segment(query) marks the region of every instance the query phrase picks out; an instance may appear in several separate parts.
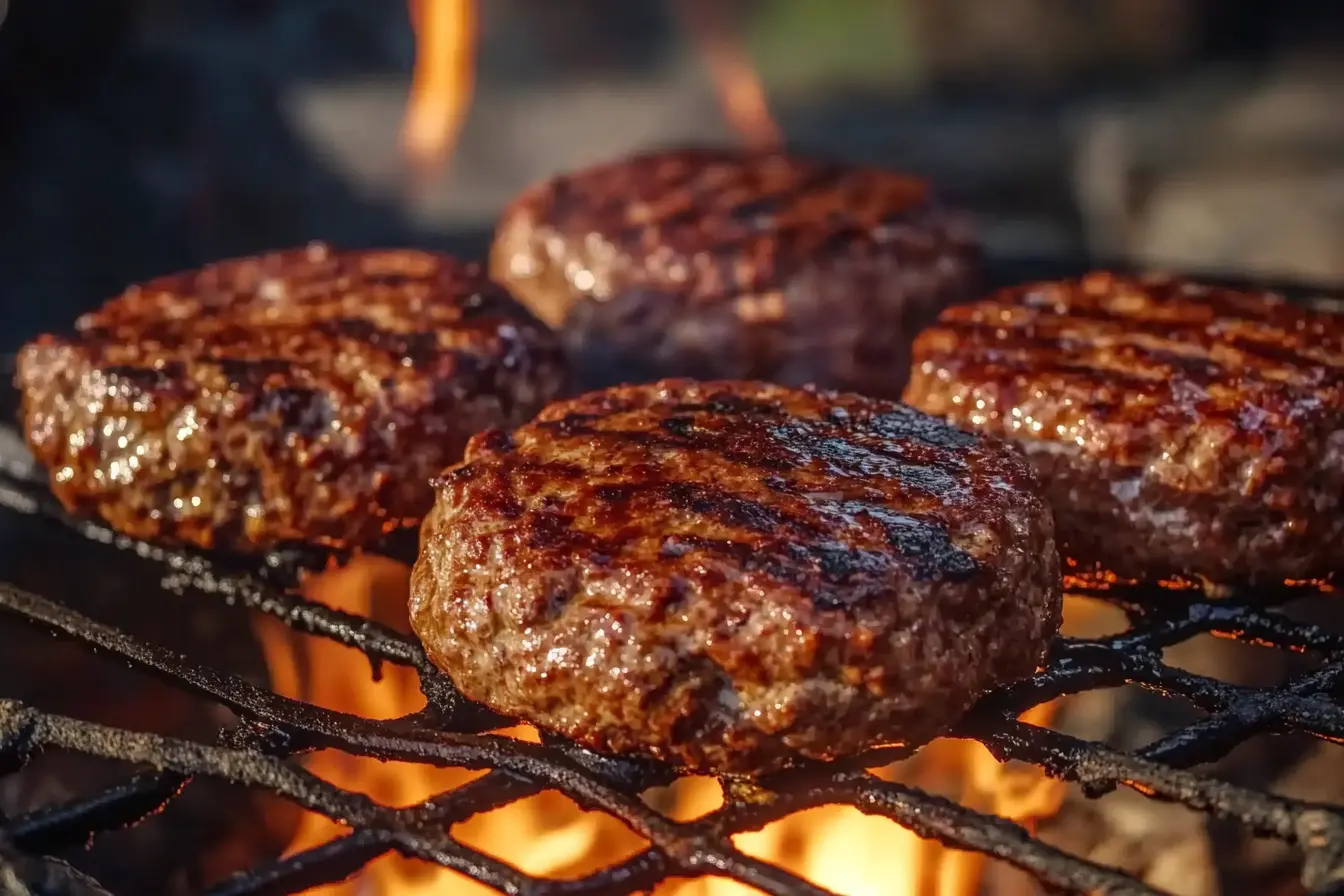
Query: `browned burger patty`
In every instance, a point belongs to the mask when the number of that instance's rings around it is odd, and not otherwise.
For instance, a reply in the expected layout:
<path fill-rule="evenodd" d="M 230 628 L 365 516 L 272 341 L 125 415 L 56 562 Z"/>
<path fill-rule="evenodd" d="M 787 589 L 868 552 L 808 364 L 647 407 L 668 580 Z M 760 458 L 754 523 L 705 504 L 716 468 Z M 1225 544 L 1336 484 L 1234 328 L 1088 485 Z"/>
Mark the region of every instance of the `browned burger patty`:
<path fill-rule="evenodd" d="M 1141 579 L 1186 573 L 1215 581 L 1270 582 L 1326 575 L 1341 566 L 1337 556 L 1344 530 L 1344 321 L 1333 315 L 1299 309 L 1270 294 L 1231 291 L 1168 278 L 1133 279 L 1098 272 L 1079 281 L 1033 284 L 1007 290 L 976 304 L 950 309 L 918 339 L 908 402 L 971 429 L 1015 438 L 1027 449 L 1053 505 L 1064 553 L 1087 566 L 1099 565 L 1123 576 Z"/>
<path fill-rule="evenodd" d="M 551 332 L 474 267 L 419 251 L 335 252 L 318 246 L 229 261 L 135 286 L 77 322 L 74 336 L 44 336 L 23 348 L 16 364 L 27 439 L 37 458 L 50 468 L 53 491 L 69 509 L 98 513 L 118 530 L 133 536 L 239 550 L 266 548 L 293 539 L 355 546 L 422 517 L 432 504 L 431 476 L 460 457 L 467 438 L 482 429 L 526 421 L 563 387 L 563 352 Z"/>
<path fill-rule="evenodd" d="M 911 340 L 947 303 L 973 298 L 981 252 L 966 220 L 934 200 L 925 181 L 885 171 L 772 153 L 700 149 L 654 153 L 582 170 L 530 188 L 507 209 L 499 223 L 491 256 L 491 274 L 563 335 L 586 383 L 601 385 L 676 376 L 754 378 L 794 385 L 809 383 L 895 398 L 904 384 Z"/>
<path fill-rule="evenodd" d="M 424 524 L 411 587 L 411 622 L 432 658 L 469 697 L 601 751 L 640 753 L 703 771 L 763 772 L 803 757 L 836 758 L 884 743 L 924 741 L 945 729 L 985 690 L 1033 673 L 1060 621 L 1060 576 L 1051 517 L 1024 458 L 1002 442 L 970 436 L 898 403 L 755 383 L 673 380 L 594 393 L 553 405 L 516 433 L 490 432 L 472 439 L 463 462 L 442 474 L 436 505 Z"/>

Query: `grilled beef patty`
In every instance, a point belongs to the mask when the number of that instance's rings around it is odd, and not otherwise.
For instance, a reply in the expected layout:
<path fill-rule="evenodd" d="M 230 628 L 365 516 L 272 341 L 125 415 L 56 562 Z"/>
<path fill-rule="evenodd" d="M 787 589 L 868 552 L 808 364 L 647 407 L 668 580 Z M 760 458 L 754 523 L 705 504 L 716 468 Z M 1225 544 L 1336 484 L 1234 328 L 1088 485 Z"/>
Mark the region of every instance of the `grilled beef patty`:
<path fill-rule="evenodd" d="M 1185 573 L 1215 581 L 1272 582 L 1325 575 L 1340 566 L 1335 554 L 1344 534 L 1344 321 L 1333 315 L 1299 309 L 1270 294 L 1232 291 L 1159 276 L 1139 280 L 1098 272 L 1078 281 L 1025 285 L 943 313 L 938 325 L 918 337 L 908 402 L 969 429 L 1016 438 L 1029 453 L 1054 508 L 1063 552 L 1086 567 L 1100 566 L 1133 579 Z"/>
<path fill-rule="evenodd" d="M 460 457 L 468 436 L 489 427 L 518 424 L 531 416 L 563 387 L 563 352 L 553 334 L 477 269 L 443 256 L 415 251 L 335 252 L 318 246 L 229 261 L 135 286 L 77 322 L 74 336 L 43 336 L 22 349 L 16 366 L 27 439 L 37 458 L 50 468 L 53 491 L 70 510 L 98 513 L 116 529 L 132 536 L 238 550 L 262 549 L 293 540 L 358 546 L 422 517 L 432 504 L 431 476 Z"/>
<path fill-rule="evenodd" d="M 411 622 L 432 658 L 468 697 L 602 751 L 638 753 L 705 771 L 764 772 L 800 759 L 849 755 L 883 743 L 923 741 L 946 729 L 986 689 L 1032 674 L 1061 620 L 1060 576 L 1050 513 L 1020 452 L 995 440 L 971 436 L 895 402 L 755 383 L 671 381 L 609 390 L 554 404 L 511 435 L 498 430 L 473 437 L 463 462 L 440 477 L 436 505 L 425 522 L 411 586 Z"/>
<path fill-rule="evenodd" d="M 585 383 L 596 386 L 673 376 L 755 378 L 792 385 L 810 383 L 896 398 L 904 384 L 911 340 L 947 303 L 972 298 L 981 254 L 966 219 L 937 203 L 925 181 L 894 173 L 772 153 L 700 149 L 655 153 L 579 171 L 530 188 L 507 209 L 499 223 L 491 256 L 491 274 L 563 335 Z"/>

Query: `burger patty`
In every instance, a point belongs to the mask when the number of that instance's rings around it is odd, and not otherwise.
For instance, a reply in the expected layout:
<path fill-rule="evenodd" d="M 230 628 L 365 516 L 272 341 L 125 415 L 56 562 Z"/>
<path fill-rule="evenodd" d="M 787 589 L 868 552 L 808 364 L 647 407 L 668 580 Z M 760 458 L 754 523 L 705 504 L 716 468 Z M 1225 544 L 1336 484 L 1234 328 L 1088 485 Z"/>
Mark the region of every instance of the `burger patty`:
<path fill-rule="evenodd" d="M 1014 438 L 1028 451 L 1054 508 L 1062 550 L 1075 561 L 1135 579 L 1184 574 L 1219 582 L 1270 582 L 1327 575 L 1340 565 L 1334 554 L 1344 534 L 1344 430 L 1344 319 L 1298 308 L 1271 294 L 1228 290 L 1165 277 L 1131 278 L 1096 272 L 1078 281 L 1033 284 L 1009 289 L 976 304 L 950 309 L 916 342 L 914 371 L 906 396 L 910 404 L 974 430 Z"/>
<path fill-rule="evenodd" d="M 443 472 L 411 579 L 411 622 L 431 657 L 468 697 L 601 751 L 642 754 L 701 771 L 761 773 L 801 759 L 841 757 L 885 743 L 925 741 L 948 728 L 985 690 L 1032 674 L 1061 620 L 1060 576 L 1051 516 L 1025 459 L 1010 445 L 964 433 L 896 402 L 758 383 L 670 381 L 598 392 L 553 405 L 511 435 L 498 430 L 473 437 L 462 463 Z"/>
<path fill-rule="evenodd" d="M 773 153 L 695 149 L 648 154 L 562 176 L 529 189 L 503 213 L 491 253 L 490 273 L 562 334 L 578 364 L 581 381 L 594 386 L 674 376 L 756 378 L 791 385 L 809 383 L 895 398 L 901 394 L 912 337 L 948 303 L 973 298 L 981 251 L 966 219 L 935 201 L 925 181 L 889 172 Z"/>
<path fill-rule="evenodd" d="M 228 261 L 137 285 L 77 322 L 73 336 L 43 336 L 23 348 L 16 363 L 24 429 L 34 455 L 51 470 L 52 490 L 69 510 L 98 513 L 119 531 L 136 537 L 245 551 L 297 540 L 351 546 L 369 543 L 395 527 L 416 523 L 433 503 L 432 476 L 459 458 L 469 436 L 491 426 L 518 425 L 559 393 L 564 383 L 563 351 L 553 334 L 478 269 L 444 256 L 416 251 L 335 252 L 315 244 L 306 248 Z"/>

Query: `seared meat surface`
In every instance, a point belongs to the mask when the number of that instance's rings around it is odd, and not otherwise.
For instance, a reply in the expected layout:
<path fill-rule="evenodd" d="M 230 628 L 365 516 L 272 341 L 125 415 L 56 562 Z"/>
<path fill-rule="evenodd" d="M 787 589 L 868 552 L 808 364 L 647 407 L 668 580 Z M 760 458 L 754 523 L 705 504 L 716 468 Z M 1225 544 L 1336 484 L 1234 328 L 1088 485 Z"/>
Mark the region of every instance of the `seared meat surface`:
<path fill-rule="evenodd" d="M 1027 450 L 1053 505 L 1063 553 L 1083 564 L 1139 579 L 1183 573 L 1216 581 L 1274 582 L 1327 575 L 1340 566 L 1334 553 L 1344 534 L 1344 321 L 1333 315 L 1298 308 L 1273 295 L 1233 291 L 1165 277 L 1136 279 L 1098 272 L 1078 281 L 1033 284 L 1009 289 L 975 304 L 950 309 L 916 342 L 914 371 L 906 396 L 910 404 L 972 430 L 1014 438 Z"/>
<path fill-rule="evenodd" d="M 503 213 L 491 255 L 491 274 L 564 336 L 584 383 L 596 386 L 677 376 L 759 379 L 791 385 L 810 383 L 895 399 L 904 384 L 911 340 L 947 303 L 973 298 L 980 260 L 979 245 L 966 219 L 937 202 L 924 180 L 884 171 L 774 153 L 693 149 L 647 154 L 561 176 L 529 189 Z"/>
<path fill-rule="evenodd" d="M 26 437 L 37 458 L 50 469 L 53 491 L 72 510 L 99 514 L 118 530 L 136 537 L 247 551 L 296 540 L 344 545 L 367 544 L 393 528 L 418 522 L 432 503 L 431 477 L 459 457 L 468 437 L 485 428 L 520 424 L 558 393 L 564 384 L 562 350 L 551 332 L 477 269 L 436 254 L 413 251 L 336 252 L 315 246 L 225 262 L 137 285 L 78 321 L 73 336 L 44 336 L 23 348 L 16 363 Z"/>
<path fill-rule="evenodd" d="M 850 755 L 884 743 L 925 741 L 949 727 L 986 689 L 1033 674 L 1060 622 L 1060 575 L 1050 515 L 1026 460 L 1011 446 L 966 434 L 898 403 L 755 383 L 670 381 L 598 392 L 555 404 L 512 434 L 496 430 L 473 438 L 462 461 L 439 478 L 437 502 L 421 531 L 421 554 L 412 574 L 411 622 L 433 660 L 468 697 L 602 751 L 638 753 L 704 771 L 763 772 L 803 759 Z"/>

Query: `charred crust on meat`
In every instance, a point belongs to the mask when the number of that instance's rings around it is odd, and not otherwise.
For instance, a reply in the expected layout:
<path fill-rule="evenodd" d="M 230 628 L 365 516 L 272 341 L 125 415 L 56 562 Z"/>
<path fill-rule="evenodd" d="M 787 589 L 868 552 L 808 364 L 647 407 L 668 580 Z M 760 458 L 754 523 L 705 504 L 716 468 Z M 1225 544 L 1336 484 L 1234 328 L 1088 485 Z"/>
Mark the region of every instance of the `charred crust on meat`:
<path fill-rule="evenodd" d="M 941 732 L 986 689 L 1032 673 L 1059 624 L 1060 584 L 1051 517 L 1025 458 L 1006 444 L 960 432 L 902 406 L 855 395 L 743 382 L 670 381 L 613 389 L 550 405 L 506 442 L 493 433 L 472 439 L 462 463 L 439 477 L 437 503 L 422 532 L 422 551 L 412 575 L 411 621 L 431 657 L 469 697 L 600 750 L 638 753 L 709 771 L 761 772 L 802 760 L 851 754 L 882 743 L 922 741 Z"/>
<path fill-rule="evenodd" d="M 916 342 L 913 373 L 906 397 L 911 404 L 966 428 L 1019 440 L 1036 467 L 1056 513 L 1062 550 L 1084 568 L 1101 567 L 1129 579 L 1188 575 L 1218 582 L 1268 583 L 1331 576 L 1339 569 L 1336 550 L 1344 531 L 1344 318 L 1299 308 L 1270 293 L 1228 289 L 1165 276 L 1129 277 L 1098 271 L 1080 280 L 1027 284 L 945 312 Z"/>
<path fill-rule="evenodd" d="M 979 278 L 980 245 L 966 216 L 944 205 L 918 177 L 783 153 L 693 148 L 649 153 L 567 174 L 527 189 L 502 215 L 491 252 L 491 273 L 562 334 L 587 386 L 678 376 L 752 378 L 794 385 L 813 383 L 894 398 L 904 383 L 911 339 L 946 304 L 971 298 Z"/>
<path fill-rule="evenodd" d="M 121 531 L 134 536 L 242 551 L 259 550 L 294 540 L 358 547 L 418 521 L 432 503 L 431 476 L 460 457 L 468 437 L 488 426 L 516 426 L 559 393 L 567 383 L 562 348 L 551 332 L 479 269 L 439 254 L 407 250 L 340 252 L 315 246 L 232 260 L 136 285 L 78 321 L 72 335 L 40 337 L 20 351 L 17 368 L 26 436 L 37 458 L 52 470 L 53 491 L 70 510 L 98 513 Z"/>

